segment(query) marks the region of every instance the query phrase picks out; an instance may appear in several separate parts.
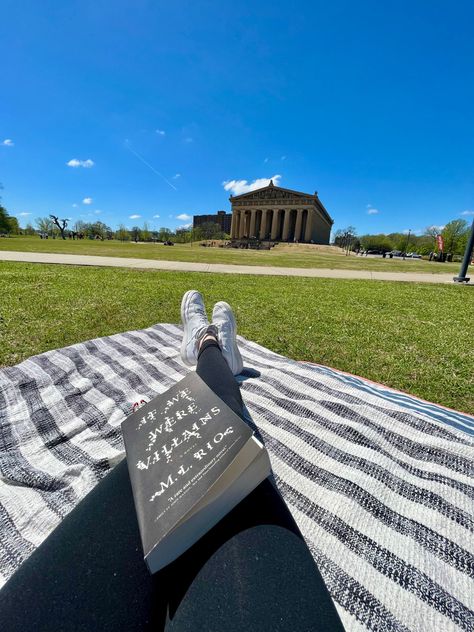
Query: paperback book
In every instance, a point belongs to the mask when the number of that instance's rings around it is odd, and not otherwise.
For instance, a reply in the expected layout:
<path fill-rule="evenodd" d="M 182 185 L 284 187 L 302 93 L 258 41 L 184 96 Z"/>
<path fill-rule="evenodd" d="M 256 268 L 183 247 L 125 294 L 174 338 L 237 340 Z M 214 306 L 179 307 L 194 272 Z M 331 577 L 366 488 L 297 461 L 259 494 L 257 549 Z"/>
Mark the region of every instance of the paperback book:
<path fill-rule="evenodd" d="M 152 574 L 174 560 L 197 541 L 271 473 L 267 451 L 246 423 L 237 415 L 193 372 L 167 391 L 141 407 L 123 422 L 122 428 L 133 495 L 146 563 Z"/>

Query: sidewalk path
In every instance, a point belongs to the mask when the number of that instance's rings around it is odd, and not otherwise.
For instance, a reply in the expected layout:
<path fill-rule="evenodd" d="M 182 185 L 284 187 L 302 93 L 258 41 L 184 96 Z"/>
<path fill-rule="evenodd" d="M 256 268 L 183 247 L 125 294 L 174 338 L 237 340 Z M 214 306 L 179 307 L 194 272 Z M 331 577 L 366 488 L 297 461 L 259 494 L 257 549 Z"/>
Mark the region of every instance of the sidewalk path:
<path fill-rule="evenodd" d="M 453 274 L 409 273 L 390 272 L 363 270 L 312 268 L 299 268 L 218 264 L 171 261 L 131 258 L 28 252 L 0 251 L 0 260 L 36 263 L 115 267 L 180 271 L 262 275 L 311 277 L 317 278 L 356 279 L 453 284 Z"/>

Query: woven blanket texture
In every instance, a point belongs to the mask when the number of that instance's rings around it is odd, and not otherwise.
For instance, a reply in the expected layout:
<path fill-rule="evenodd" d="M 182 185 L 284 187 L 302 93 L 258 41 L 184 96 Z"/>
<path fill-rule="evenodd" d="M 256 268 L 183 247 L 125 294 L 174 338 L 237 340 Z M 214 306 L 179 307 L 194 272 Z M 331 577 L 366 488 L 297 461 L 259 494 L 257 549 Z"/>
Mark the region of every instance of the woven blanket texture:
<path fill-rule="evenodd" d="M 259 371 L 259 377 L 241 377 L 243 399 L 268 449 L 277 485 L 295 519 L 320 570 L 347 630 L 428 630 L 433 631 L 474 630 L 474 484 L 474 418 L 322 366 L 295 362 L 239 337 L 245 367 Z M 66 515 L 124 456 L 120 425 L 137 401 L 150 399 L 183 378 L 189 370 L 181 361 L 179 347 L 183 331 L 177 325 L 159 324 L 149 328 L 101 338 L 35 356 L 18 365 L 0 370 L 0 586 L 5 582 Z"/>

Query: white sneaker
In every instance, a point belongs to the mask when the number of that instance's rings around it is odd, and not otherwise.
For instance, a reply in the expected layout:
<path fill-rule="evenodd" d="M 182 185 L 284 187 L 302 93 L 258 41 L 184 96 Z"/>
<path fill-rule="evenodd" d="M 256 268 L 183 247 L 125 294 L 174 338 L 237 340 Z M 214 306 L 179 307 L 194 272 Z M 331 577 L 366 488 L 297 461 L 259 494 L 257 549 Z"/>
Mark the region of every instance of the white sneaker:
<path fill-rule="evenodd" d="M 195 290 L 190 290 L 184 294 L 181 305 L 181 317 L 184 329 L 183 338 L 181 346 L 181 357 L 184 363 L 191 366 L 197 364 L 198 348 L 198 342 L 200 338 L 207 329 L 209 322 L 207 317 L 203 300 L 201 293 Z"/>
<path fill-rule="evenodd" d="M 221 301 L 215 304 L 212 316 L 212 323 L 218 326 L 218 340 L 221 347 L 222 353 L 234 376 L 241 373 L 243 369 L 243 363 L 241 355 L 237 345 L 236 335 L 237 329 L 235 318 L 232 310 L 229 304 Z"/>

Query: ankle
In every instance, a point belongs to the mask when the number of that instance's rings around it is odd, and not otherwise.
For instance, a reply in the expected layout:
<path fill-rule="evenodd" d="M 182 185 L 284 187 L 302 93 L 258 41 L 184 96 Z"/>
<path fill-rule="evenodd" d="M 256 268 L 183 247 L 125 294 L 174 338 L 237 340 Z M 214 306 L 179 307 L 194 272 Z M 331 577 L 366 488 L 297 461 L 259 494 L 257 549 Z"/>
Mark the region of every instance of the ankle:
<path fill-rule="evenodd" d="M 208 341 L 214 342 L 219 346 L 218 338 L 218 334 L 217 327 L 211 324 L 207 328 L 198 341 L 198 345 L 197 347 L 199 351 L 204 343 Z"/>
<path fill-rule="evenodd" d="M 209 340 L 211 340 L 217 343 L 218 343 L 217 336 L 211 333 L 207 333 L 203 335 L 199 341 L 198 346 L 198 350 L 200 350 L 203 344 Z"/>

